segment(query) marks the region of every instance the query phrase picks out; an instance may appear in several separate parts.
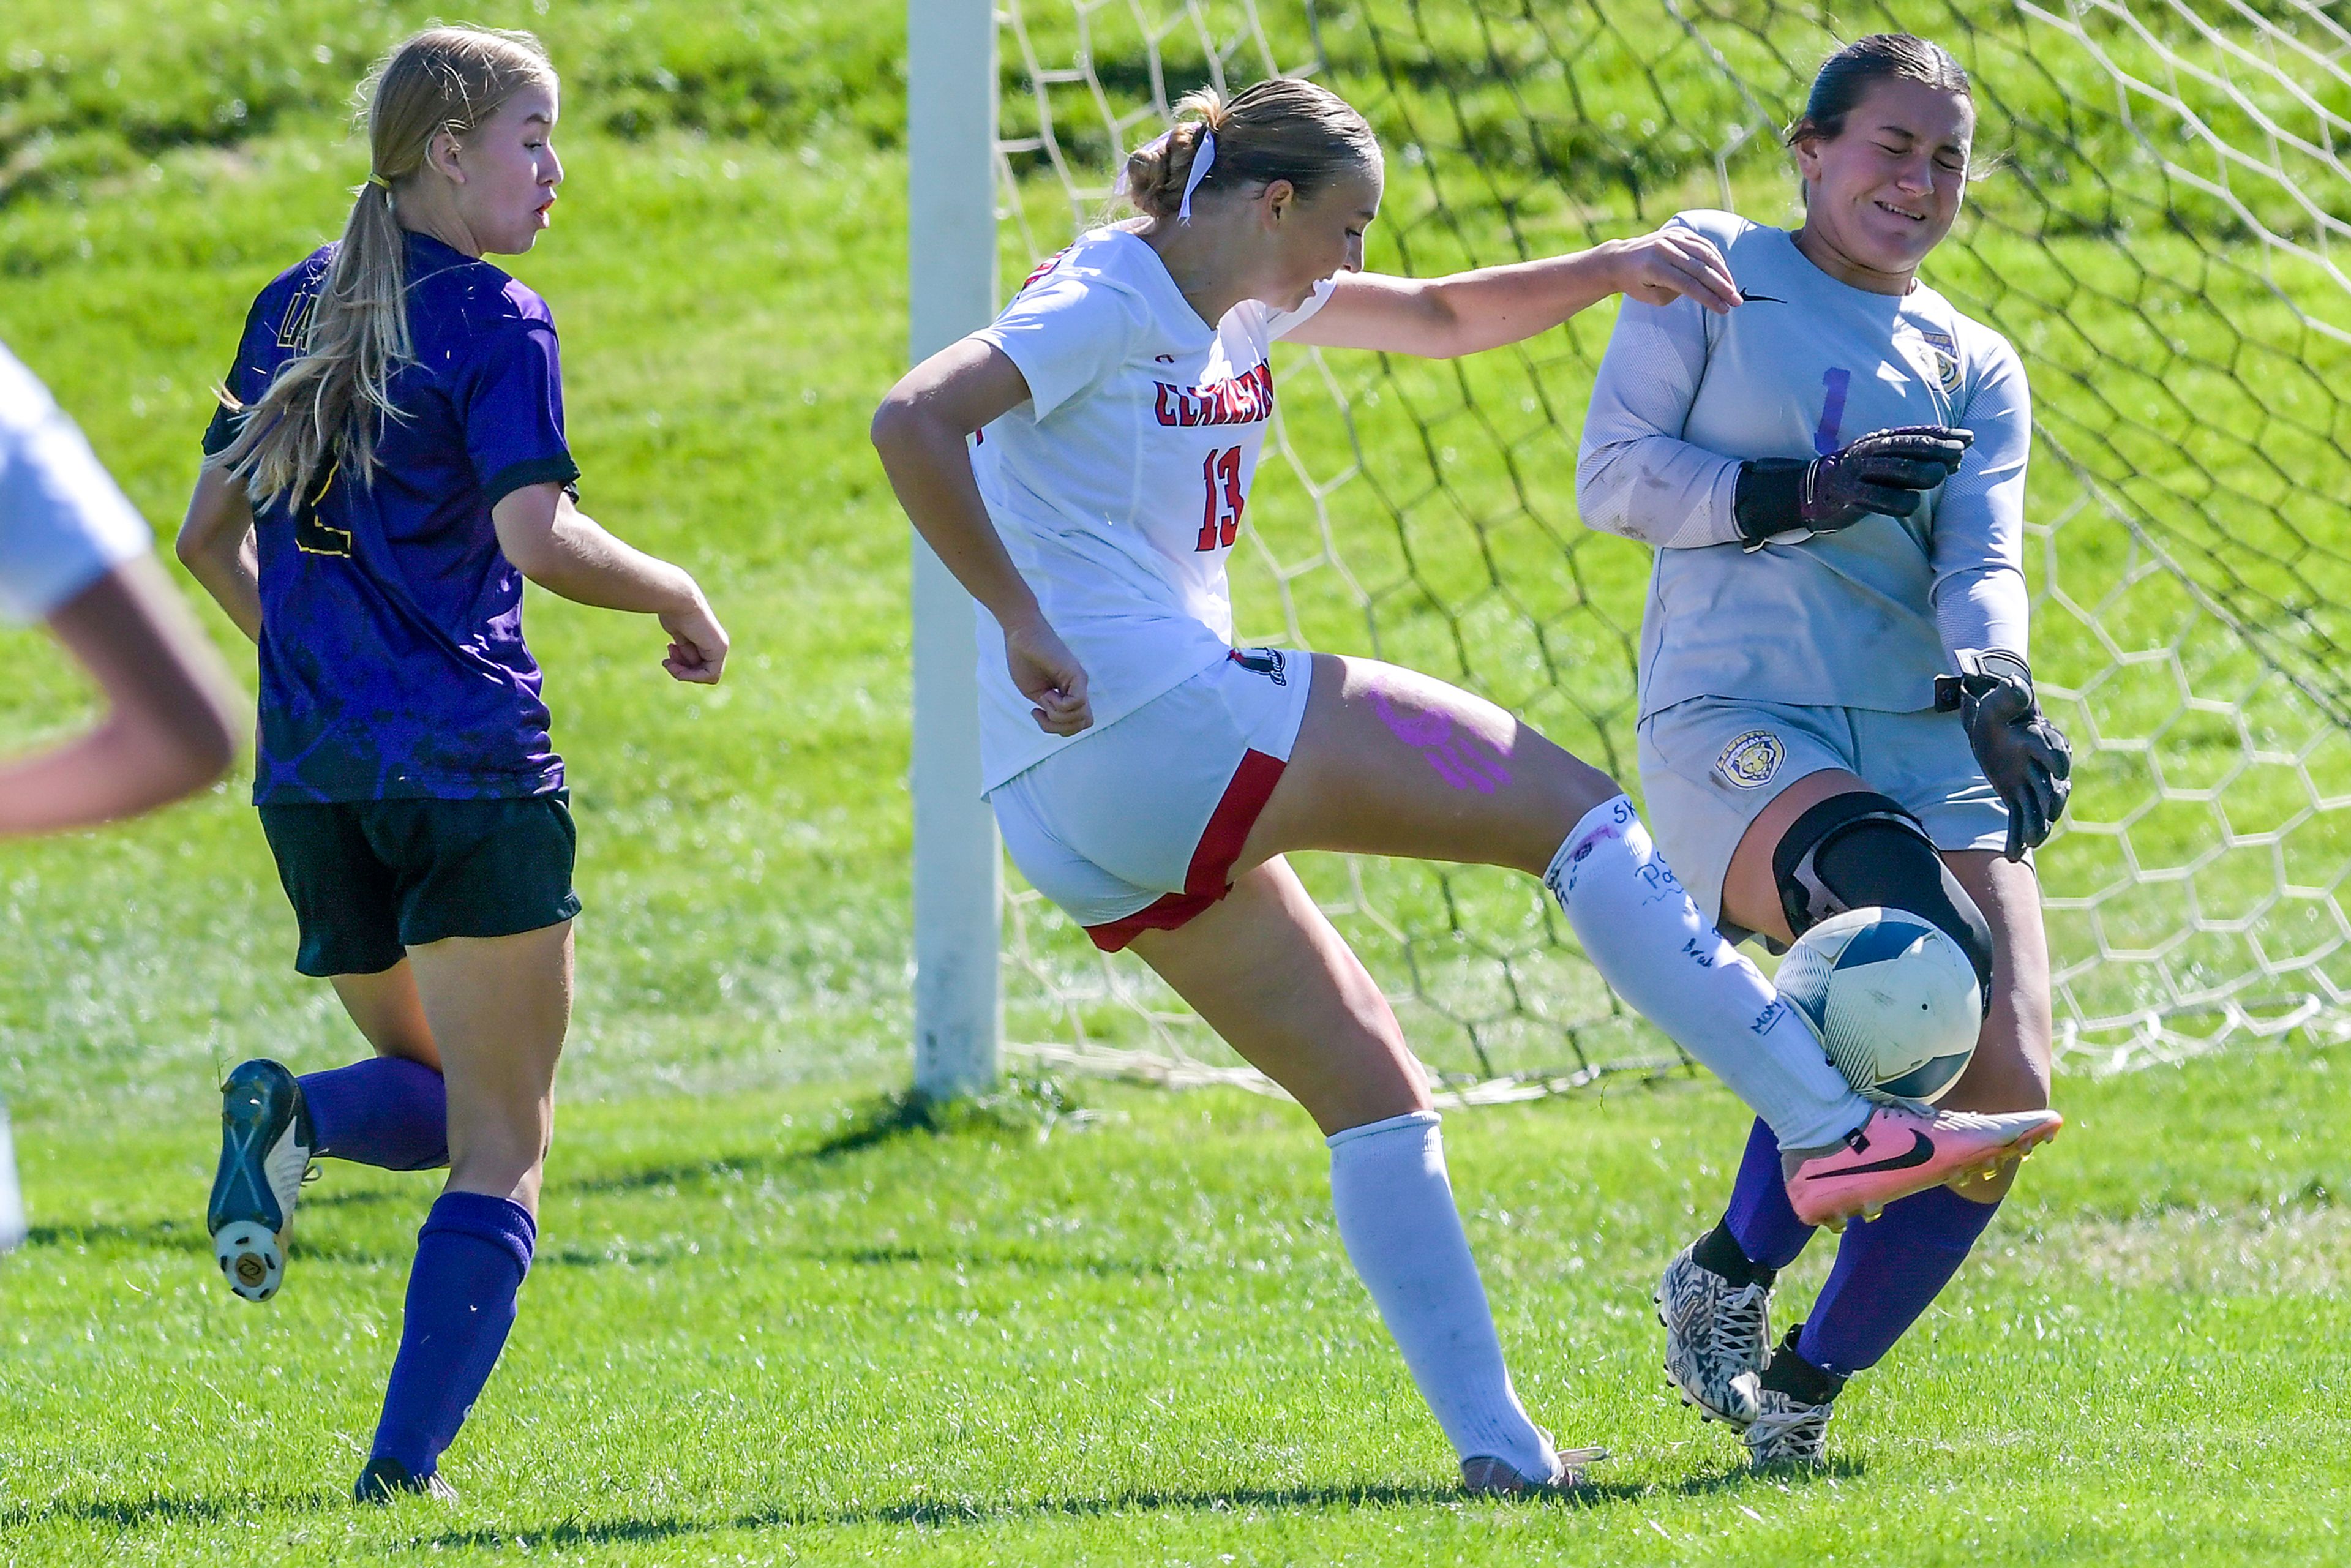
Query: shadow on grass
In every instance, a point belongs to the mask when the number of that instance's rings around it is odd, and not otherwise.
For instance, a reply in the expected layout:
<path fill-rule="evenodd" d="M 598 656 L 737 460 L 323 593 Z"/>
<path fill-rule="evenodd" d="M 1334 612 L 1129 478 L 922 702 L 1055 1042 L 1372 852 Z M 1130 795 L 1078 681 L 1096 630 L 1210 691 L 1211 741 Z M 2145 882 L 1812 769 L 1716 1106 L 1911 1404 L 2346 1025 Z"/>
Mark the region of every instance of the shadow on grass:
<path fill-rule="evenodd" d="M 496 1546 L 524 1534 L 535 1548 L 663 1541 L 724 1531 L 901 1525 L 935 1529 L 1022 1520 L 1085 1519 L 1136 1512 L 1227 1513 L 1249 1511 L 1301 1511 L 1341 1509 L 1468 1506 L 1591 1511 L 1663 1496 L 1695 1497 L 1732 1493 L 1752 1486 L 1778 1488 L 1861 1478 L 1866 1469 L 1860 1460 L 1837 1458 L 1820 1469 L 1755 1472 L 1741 1467 L 1667 1484 L 1596 1481 L 1571 1494 L 1522 1500 L 1472 1500 L 1455 1486 L 1385 1483 L 1194 1491 L 1140 1489 L 1102 1496 L 1012 1501 L 933 1498 L 836 1511 L 778 1508 L 718 1519 L 623 1519 L 592 1522 L 573 1519 L 543 1531 L 481 1530 L 454 1531 L 428 1539 L 434 1547 Z"/>
<path fill-rule="evenodd" d="M 347 1492 L 246 1493 L 227 1496 L 151 1494 L 143 1497 L 51 1501 L 38 1506 L 22 1505 L 0 1511 L 0 1537 L 39 1524 L 61 1521 L 127 1531 L 152 1525 L 209 1524 L 242 1521 L 266 1511 L 312 1512 L 333 1506 L 351 1507 Z"/>
<path fill-rule="evenodd" d="M 189 1218 L 103 1222 L 97 1221 L 36 1224 L 28 1228 L 25 1244 L 28 1248 L 118 1247 L 133 1249 L 210 1253 L 210 1238 L 202 1218 L 202 1193 L 198 1191 Z M 406 1191 L 380 1187 L 364 1187 L 340 1192 L 305 1193 L 299 1206 L 303 1211 L 361 1209 L 394 1204 L 415 1208 L 420 1219 L 431 1201 L 431 1191 L 422 1187 Z M 372 1255 L 304 1245 L 305 1254 L 347 1261 L 372 1262 L 382 1260 Z"/>
<path fill-rule="evenodd" d="M 1025 1142 L 1043 1143 L 1056 1131 L 1080 1131 L 1099 1122 L 1101 1113 L 1081 1107 L 1056 1077 L 1013 1077 L 993 1094 L 941 1101 L 910 1092 L 892 1092 L 858 1104 L 818 1142 L 802 1147 L 654 1166 L 562 1183 L 560 1191 L 578 1194 L 624 1193 L 722 1181 L 745 1181 L 793 1173 L 862 1152 L 905 1143 L 916 1138 L 998 1137 L 1012 1133 Z"/>
<path fill-rule="evenodd" d="M 1750 1486 L 1781 1488 L 1860 1478 L 1867 1467 L 1858 1459 L 1838 1458 L 1821 1469 L 1753 1472 L 1741 1467 L 1667 1484 L 1600 1481 L 1562 1496 L 1521 1500 L 1471 1500 L 1451 1485 L 1379 1483 L 1216 1490 L 1167 1490 L 1142 1488 L 1099 1496 L 1008 1501 L 932 1497 L 841 1511 L 780 1507 L 721 1518 L 615 1519 L 590 1522 L 575 1517 L 547 1527 L 457 1529 L 416 1541 L 433 1547 L 496 1547 L 525 1539 L 535 1548 L 657 1542 L 729 1531 L 881 1525 L 938 1528 L 1022 1520 L 1088 1519 L 1134 1512 L 1211 1513 L 1450 1506 L 1593 1510 L 1663 1496 L 1693 1497 L 1735 1492 Z M 124 1530 L 157 1525 L 226 1523 L 265 1511 L 317 1512 L 354 1508 L 342 1493 L 312 1491 L 209 1497 L 155 1494 L 136 1498 L 59 1501 L 0 1511 L 0 1534 L 58 1521 Z"/>
<path fill-rule="evenodd" d="M 562 1195 L 612 1195 L 779 1176 L 923 1135 L 937 1138 L 1017 1135 L 1024 1142 L 1042 1142 L 1057 1131 L 1079 1131 L 1099 1120 L 1099 1113 L 1079 1107 L 1059 1079 L 1041 1077 L 1014 1077 L 994 1094 L 940 1102 L 906 1092 L 883 1094 L 852 1108 L 845 1121 L 812 1145 L 660 1166 L 561 1183 L 552 1190 Z M 31 1248 L 110 1247 L 145 1250 L 209 1253 L 210 1240 L 196 1207 L 186 1219 L 162 1218 L 112 1222 L 64 1222 L 32 1226 L 25 1243 Z M 392 1206 L 415 1206 L 421 1218 L 431 1190 L 419 1183 L 305 1191 L 299 1204 L 304 1210 L 363 1210 Z M 301 1254 L 315 1260 L 370 1264 L 404 1261 L 406 1258 L 308 1239 L 297 1244 Z M 540 1260 L 567 1266 L 592 1267 L 622 1260 L 604 1254 L 575 1249 Z M 841 1254 L 839 1260 L 925 1262 L 956 1260 L 919 1254 L 883 1259 Z M 331 1175 L 340 1162 L 328 1161 L 323 1167 Z M 414 1173 L 441 1181 L 438 1171 Z M 648 1254 L 627 1260 L 659 1261 Z M 1067 1267 L 1037 1260 L 1034 1267 Z"/>
<path fill-rule="evenodd" d="M 1012 1249 L 987 1252 L 967 1247 L 824 1247 L 766 1246 L 758 1249 L 761 1259 L 871 1269 L 919 1268 L 976 1272 L 988 1270 L 1079 1275 L 1108 1280 L 1175 1279 L 1186 1270 L 1165 1260 L 1061 1255 Z M 687 1240 L 597 1252 L 585 1247 L 544 1250 L 534 1260 L 534 1268 L 657 1267 L 686 1261 L 708 1262 L 723 1255 L 705 1247 L 698 1253 L 689 1253 Z"/>

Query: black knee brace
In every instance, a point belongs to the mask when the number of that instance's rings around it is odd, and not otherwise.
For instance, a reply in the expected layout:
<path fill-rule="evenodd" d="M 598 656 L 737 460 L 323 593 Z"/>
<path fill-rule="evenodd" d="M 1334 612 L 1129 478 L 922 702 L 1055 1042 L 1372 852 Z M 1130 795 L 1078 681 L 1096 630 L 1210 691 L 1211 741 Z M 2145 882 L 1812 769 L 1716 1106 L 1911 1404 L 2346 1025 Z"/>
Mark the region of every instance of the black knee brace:
<path fill-rule="evenodd" d="M 1774 875 L 1792 932 L 1799 935 L 1833 915 L 1868 905 L 1899 909 L 1926 920 L 1953 938 L 1977 972 L 1985 1009 L 1989 1011 L 1994 951 L 1990 925 L 1970 896 L 1946 867 L 1922 825 L 1896 801 L 1879 793 L 1854 792 L 1834 796 L 1807 810 L 1783 835 L 1774 852 Z"/>

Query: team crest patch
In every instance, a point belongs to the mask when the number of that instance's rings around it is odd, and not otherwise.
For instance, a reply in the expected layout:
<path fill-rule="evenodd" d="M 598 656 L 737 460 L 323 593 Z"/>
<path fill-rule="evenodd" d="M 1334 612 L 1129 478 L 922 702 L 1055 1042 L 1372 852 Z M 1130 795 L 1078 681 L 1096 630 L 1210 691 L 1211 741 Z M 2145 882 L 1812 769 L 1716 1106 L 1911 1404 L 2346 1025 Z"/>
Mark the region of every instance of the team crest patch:
<path fill-rule="evenodd" d="M 1917 334 L 1926 348 L 1925 360 L 1937 382 L 1947 394 L 1955 394 L 1960 388 L 1961 373 L 1955 339 L 1949 334 L 1936 330 L 1920 329 Z"/>
<path fill-rule="evenodd" d="M 1784 747 L 1780 738 L 1770 731 L 1753 730 L 1739 736 L 1727 746 L 1716 763 L 1716 769 L 1732 787 L 1750 789 L 1765 786 L 1774 778 L 1784 758 Z"/>

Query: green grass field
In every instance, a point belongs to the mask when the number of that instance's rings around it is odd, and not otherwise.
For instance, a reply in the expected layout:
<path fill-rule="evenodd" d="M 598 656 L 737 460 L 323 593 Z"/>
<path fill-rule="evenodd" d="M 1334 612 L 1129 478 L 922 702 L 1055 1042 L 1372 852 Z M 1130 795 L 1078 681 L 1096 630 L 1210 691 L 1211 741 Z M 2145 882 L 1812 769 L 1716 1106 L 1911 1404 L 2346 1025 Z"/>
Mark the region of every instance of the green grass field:
<path fill-rule="evenodd" d="M 550 1171 L 541 1251 L 507 1357 L 446 1466 L 464 1502 L 362 1514 L 345 1503 L 395 1341 L 411 1236 L 433 1181 L 333 1166 L 305 1204 L 288 1286 L 265 1309 L 231 1299 L 212 1269 L 199 1213 L 212 1148 L 194 1114 L 144 1127 L 44 1121 L 27 1141 L 26 1180 L 44 1228 L 9 1270 L 0 1563 L 378 1562 L 1254 1563 L 1467 1562 L 2304 1563 L 2339 1559 L 2351 1234 L 2333 1197 L 2351 1176 L 2337 1133 L 2351 1105 L 2344 1059 L 2265 1052 L 2067 1088 L 2072 1131 L 2035 1164 L 1974 1266 L 1882 1369 L 1847 1393 L 1826 1474 L 1751 1478 L 1720 1428 L 1702 1428 L 1664 1388 L 1646 1294 L 1662 1258 L 1714 1212 L 1744 1118 L 1716 1091 L 1656 1090 L 1455 1116 L 1448 1133 L 1455 1177 L 1523 1396 L 1562 1437 L 1614 1450 L 1588 1501 L 1471 1505 L 1332 1233 L 1319 1141 L 1295 1109 L 1240 1096 L 1087 1087 L 1093 1121 L 883 1136 L 840 1092 L 615 1099 L 568 1112 Z M 1800 1312 L 1826 1263 L 1817 1246 L 1784 1287 Z"/>
<path fill-rule="evenodd" d="M 534 593 L 528 611 L 582 823 L 580 989 L 538 1265 L 510 1353 L 449 1463 L 463 1505 L 359 1515 L 340 1500 L 370 1435 L 429 1179 L 333 1167 L 303 1208 L 287 1293 L 256 1310 L 226 1294 L 200 1231 L 220 1070 L 264 1051 L 308 1071 L 350 1059 L 356 1043 L 325 988 L 291 974 L 292 924 L 238 778 L 206 798 L 109 833 L 0 848 L 0 1061 L 37 1232 L 0 1270 L 0 1563 L 125 1562 L 2233 1562 L 2351 1560 L 2343 1545 L 2346 1056 L 2301 1043 L 2059 1087 L 2074 1128 L 2032 1170 L 1958 1287 L 1843 1408 L 1827 1475 L 1756 1479 L 1667 1395 L 1646 1291 L 1664 1258 L 1719 1206 L 1743 1120 L 1720 1091 L 1677 1082 L 1449 1118 L 1454 1172 L 1523 1393 L 1561 1437 L 1616 1450 L 1588 1503 L 1516 1508 L 1461 1503 L 1443 1445 L 1337 1249 L 1318 1141 L 1293 1108 L 1227 1093 L 1161 1094 L 1089 1082 L 1048 1126 L 1033 1098 L 943 1134 L 893 1131 L 876 1096 L 903 1075 L 907 1012 L 905 530 L 862 437 L 872 403 L 904 361 L 898 8 L 646 0 L 535 7 L 499 0 L 472 16 L 543 28 L 567 73 L 566 188 L 554 231 L 517 269 L 555 305 L 589 511 L 697 571 L 737 638 L 737 664 L 715 693 L 670 684 L 650 628 Z M 2351 769 L 2343 733 L 2096 513 L 2069 514 L 2089 478 L 2163 507 L 2186 549 L 2217 515 L 2246 542 L 2246 606 L 2330 583 L 2342 486 L 2278 494 L 2279 453 L 2342 466 L 2344 356 L 2304 324 L 2341 302 L 2250 277 L 2230 238 L 2089 222 L 2095 185 L 2040 132 L 1936 278 L 1958 298 L 1995 302 L 2030 354 L 2055 450 L 2035 468 L 2036 545 L 2095 623 L 2045 604 L 2040 656 L 2085 745 L 2078 831 L 2045 858 L 2053 894 L 2108 904 L 2052 916 L 2096 1006 L 2146 1005 L 2298 956 L 2351 985 L 2335 886 L 2346 861 Z M 20 3 L 0 44 L 0 336 L 51 385 L 166 535 L 193 477 L 196 439 L 252 291 L 336 228 L 364 164 L 335 112 L 360 65 L 426 7 Z M 1381 653 L 1468 679 L 1625 773 L 1641 553 L 1574 523 L 1572 444 L 1606 311 L 1540 345 L 1459 368 L 1284 361 L 1291 465 L 1269 459 L 1237 583 L 1244 634 Z M 1703 142 L 1644 118 L 1708 62 L 1610 0 L 1550 39 L 1599 139 L 1552 149 L 1617 172 L 1560 194 L 1515 158 L 1569 119 L 1556 73 L 1457 99 L 1411 52 L 1479 57 L 1441 7 L 1426 38 L 1385 0 L 1360 6 L 1410 90 L 1365 96 L 1395 146 L 1411 133 L 1436 161 L 1397 160 L 1374 264 L 1426 268 L 1623 228 L 1719 193 Z M 1499 876 L 1311 865 L 1438 1066 L 1512 1070 L 1654 1051 L 1609 1008 L 1539 898 Z M 1044 919 L 1011 994 L 1015 1039 L 1144 1038 L 1071 935 Z M 89 694 L 37 634 L 0 632 L 0 750 L 79 723 Z M 2018 108 L 2112 142 L 2080 69 L 1991 28 L 1978 47 Z M 2280 665 L 2318 669 L 2335 610 L 2325 602 L 2254 625 Z M 2191 898 L 2216 930 L 2147 964 L 2096 964 L 2100 943 L 2168 941 Z M 1753 157 L 1730 169 L 1742 204 L 1775 213 L 1786 188 Z M 1374 32 L 1325 18 L 1332 58 L 1368 72 Z M 1507 176 L 1493 189 L 1436 173 L 1466 144 Z M 1046 239 L 1064 193 L 1032 177 L 1021 203 Z M 1027 5 L 1040 50 L 1068 49 L 1067 17 Z M 1826 1266 L 1824 1246 L 1790 1278 L 1798 1312 Z M 2279 838 L 2212 852 L 2221 827 Z M 1137 90 L 1105 31 L 1106 79 Z M 1778 68 L 1729 30 L 1740 69 Z"/>

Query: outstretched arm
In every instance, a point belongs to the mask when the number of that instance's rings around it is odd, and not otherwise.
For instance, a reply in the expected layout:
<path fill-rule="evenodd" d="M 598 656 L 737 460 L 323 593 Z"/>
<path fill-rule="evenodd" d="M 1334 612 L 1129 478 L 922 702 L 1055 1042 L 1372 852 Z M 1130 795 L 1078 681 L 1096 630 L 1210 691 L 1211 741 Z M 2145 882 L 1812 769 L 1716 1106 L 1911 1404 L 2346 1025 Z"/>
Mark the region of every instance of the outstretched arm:
<path fill-rule="evenodd" d="M 1734 505 L 1740 461 L 1686 442 L 1681 436 L 1708 360 L 1707 319 L 1695 302 L 1686 298 L 1657 308 L 1628 302 L 1620 312 L 1596 376 L 1582 436 L 1577 472 L 1578 512 L 1586 526 L 1661 548 L 1695 548 L 1739 540 Z"/>
<path fill-rule="evenodd" d="M 519 487 L 496 502 L 491 515 L 502 551 L 522 575 L 562 597 L 590 606 L 654 614 L 671 640 L 663 666 L 678 681 L 716 685 L 730 644 L 694 578 L 681 568 L 632 548 L 578 510 L 564 485 L 549 482 Z"/>
<path fill-rule="evenodd" d="M 1033 703 L 1032 718 L 1050 734 L 1078 735 L 1092 724 L 1085 672 L 1045 620 L 1034 594 L 1008 553 L 981 497 L 970 464 L 968 435 L 1030 399 L 1030 390 L 1019 368 L 1003 350 L 977 338 L 966 338 L 934 355 L 904 377 L 884 398 L 872 422 L 871 437 L 895 493 L 914 528 L 964 588 L 987 610 L 1005 633 L 1008 669 L 1016 687 Z"/>
<path fill-rule="evenodd" d="M 1550 329 L 1614 293 L 1657 306 L 1686 298 L 1722 313 L 1740 303 L 1738 286 L 1713 244 L 1686 227 L 1669 227 L 1639 238 L 1609 242 L 1581 253 L 1421 279 L 1378 274 L 1345 274 L 1337 278 L 1326 304 L 1287 334 L 1288 340 L 1319 346 L 1357 348 L 1440 359 L 1452 358 L 1523 340 Z"/>
<path fill-rule="evenodd" d="M 85 828 L 139 814 L 209 786 L 228 769 L 237 747 L 240 706 L 225 669 L 152 556 L 142 554 L 114 567 L 48 614 L 47 624 L 63 644 L 96 678 L 110 708 L 98 726 L 47 752 L 0 765 L 0 837 Z"/>

